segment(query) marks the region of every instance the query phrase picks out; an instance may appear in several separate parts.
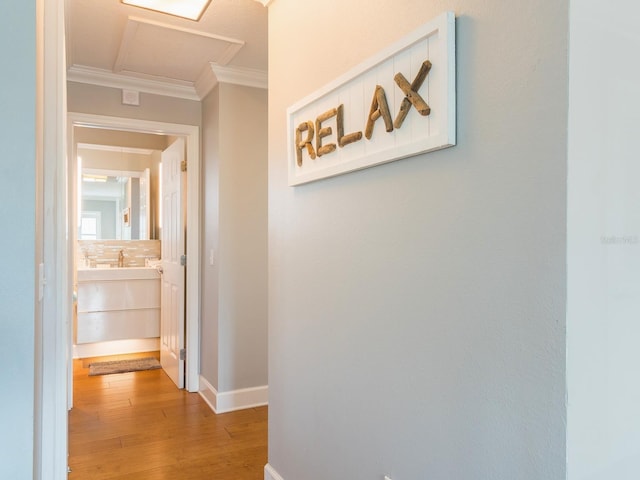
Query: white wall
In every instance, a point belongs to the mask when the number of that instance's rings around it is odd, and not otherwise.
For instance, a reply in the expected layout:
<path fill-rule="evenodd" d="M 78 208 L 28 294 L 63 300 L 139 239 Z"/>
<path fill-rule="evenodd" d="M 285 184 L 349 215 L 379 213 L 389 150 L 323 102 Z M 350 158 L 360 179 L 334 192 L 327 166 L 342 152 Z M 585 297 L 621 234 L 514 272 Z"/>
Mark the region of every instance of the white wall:
<path fill-rule="evenodd" d="M 205 204 L 205 231 L 203 260 L 202 359 L 201 369 L 203 377 L 221 393 L 267 385 L 267 166 L 266 159 L 267 137 L 267 94 L 265 90 L 222 83 L 209 94 L 203 104 Z M 214 264 L 209 264 L 210 251 L 213 250 Z"/>
<path fill-rule="evenodd" d="M 0 161 L 0 222 L 4 226 L 0 240 L 0 357 L 3 367 L 0 371 L 0 423 L 3 433 L 0 437 L 0 478 L 31 479 L 34 472 L 34 354 L 35 291 L 36 161 L 36 23 L 35 2 L 12 1 L 4 5 L 0 17 L 0 62 L 4 65 L 0 93 L 0 142 L 3 151 Z"/>
<path fill-rule="evenodd" d="M 376 2 L 325 0 L 277 0 L 269 6 L 269 464 L 286 480 L 381 479 L 385 473 L 395 480 L 420 479 L 562 479 L 565 475 L 565 242 L 568 2 L 528 1 L 514 5 L 495 0 L 437 2 L 382 0 Z M 457 14 L 458 145 L 453 148 L 294 188 L 287 186 L 286 108 L 446 9 Z"/>
<path fill-rule="evenodd" d="M 637 131 L 640 124 L 638 79 L 640 71 L 636 58 L 640 45 L 636 20 L 640 17 L 640 6 L 630 0 L 605 3 L 592 0 L 571 1 L 569 136 L 567 373 L 568 389 L 568 479 L 573 480 L 629 480 L 640 478 L 640 349 L 637 344 L 640 337 L 640 167 L 638 160 Z"/>

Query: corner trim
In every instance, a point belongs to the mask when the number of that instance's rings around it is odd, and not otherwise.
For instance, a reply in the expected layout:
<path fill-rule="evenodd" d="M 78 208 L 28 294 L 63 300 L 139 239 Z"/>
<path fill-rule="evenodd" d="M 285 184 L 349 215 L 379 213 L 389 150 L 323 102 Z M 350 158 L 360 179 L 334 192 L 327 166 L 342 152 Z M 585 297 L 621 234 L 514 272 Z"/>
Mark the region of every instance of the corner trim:
<path fill-rule="evenodd" d="M 282 476 L 280 476 L 274 468 L 268 463 L 267 463 L 264 468 L 264 480 L 284 480 Z"/>
<path fill-rule="evenodd" d="M 218 392 L 201 374 L 199 379 L 200 387 L 199 394 L 216 414 L 224 413 L 266 405 L 268 404 L 268 385 L 263 386 L 241 389 L 225 392 Z"/>

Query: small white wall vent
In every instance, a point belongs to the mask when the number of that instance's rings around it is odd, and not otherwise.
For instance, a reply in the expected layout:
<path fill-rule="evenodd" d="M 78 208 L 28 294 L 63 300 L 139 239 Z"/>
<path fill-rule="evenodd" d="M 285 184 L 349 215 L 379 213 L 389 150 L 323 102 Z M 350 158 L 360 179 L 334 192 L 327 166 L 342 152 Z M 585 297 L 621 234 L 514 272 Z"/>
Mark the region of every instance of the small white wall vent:
<path fill-rule="evenodd" d="M 139 96 L 139 91 L 122 89 L 122 104 L 127 105 L 138 106 L 140 105 Z"/>

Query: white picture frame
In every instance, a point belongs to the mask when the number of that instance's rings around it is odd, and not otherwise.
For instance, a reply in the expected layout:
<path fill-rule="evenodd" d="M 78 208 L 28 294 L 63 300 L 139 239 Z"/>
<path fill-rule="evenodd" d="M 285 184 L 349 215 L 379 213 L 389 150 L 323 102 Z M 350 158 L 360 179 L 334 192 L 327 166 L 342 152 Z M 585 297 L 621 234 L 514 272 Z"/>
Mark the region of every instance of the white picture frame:
<path fill-rule="evenodd" d="M 453 12 L 445 12 L 317 91 L 287 108 L 288 143 L 288 185 L 294 186 L 452 146 L 456 144 L 455 49 L 455 17 Z M 407 95 L 400 87 L 396 75 L 401 74 L 407 84 L 414 84 L 425 61 L 430 63 L 430 69 L 415 93 L 429 105 L 429 114 L 419 113 L 415 104 L 411 105 L 404 120 L 390 131 L 386 119 L 397 119 L 400 106 Z M 389 113 L 386 117 L 371 121 L 374 127 L 367 132 L 367 125 L 374 106 L 374 95 L 378 86 L 383 88 Z"/>

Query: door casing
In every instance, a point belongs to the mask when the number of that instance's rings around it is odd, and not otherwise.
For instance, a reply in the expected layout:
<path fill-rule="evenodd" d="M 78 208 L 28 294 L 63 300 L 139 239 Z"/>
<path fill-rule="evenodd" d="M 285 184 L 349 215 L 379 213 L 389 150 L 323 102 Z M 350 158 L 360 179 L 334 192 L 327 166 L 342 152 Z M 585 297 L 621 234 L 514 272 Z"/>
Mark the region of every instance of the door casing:
<path fill-rule="evenodd" d="M 199 331 L 200 319 L 200 211 L 201 207 L 200 180 L 201 163 L 199 130 L 198 126 L 80 113 L 68 112 L 68 151 L 70 180 L 68 185 L 75 185 L 75 177 L 77 170 L 77 165 L 73 135 L 73 127 L 77 126 L 94 127 L 142 133 L 152 133 L 185 137 L 187 166 L 187 239 L 186 246 L 187 264 L 185 300 L 185 326 L 186 359 L 185 388 L 190 392 L 199 392 L 199 369 L 200 347 Z M 67 193 L 69 209 L 68 215 L 71 226 L 76 224 L 75 214 L 76 208 L 75 188 L 71 187 Z M 70 228 L 70 242 L 76 242 L 76 228 Z M 71 327 L 67 338 L 69 352 L 73 343 Z M 73 404 L 69 396 L 69 408 Z"/>

